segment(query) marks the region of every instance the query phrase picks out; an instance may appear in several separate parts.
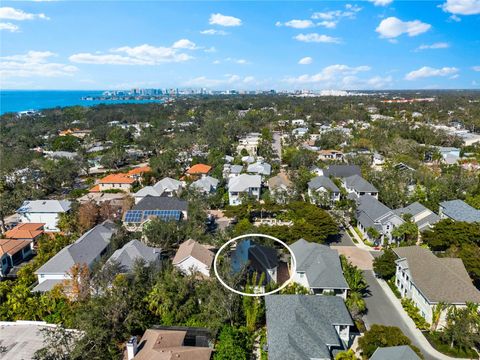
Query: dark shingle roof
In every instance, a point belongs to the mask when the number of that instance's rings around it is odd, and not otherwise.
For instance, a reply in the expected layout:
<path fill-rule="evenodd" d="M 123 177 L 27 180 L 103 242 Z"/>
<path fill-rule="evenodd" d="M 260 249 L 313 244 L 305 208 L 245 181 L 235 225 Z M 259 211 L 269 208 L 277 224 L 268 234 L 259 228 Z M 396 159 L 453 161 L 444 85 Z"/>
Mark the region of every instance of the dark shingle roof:
<path fill-rule="evenodd" d="M 269 247 L 264 246 L 257 244 L 253 244 L 249 249 L 249 255 L 253 257 L 266 269 L 272 269 L 278 266 L 278 254 L 276 249 Z"/>
<path fill-rule="evenodd" d="M 330 165 L 328 168 L 323 170 L 323 174 L 328 177 L 330 176 L 342 178 L 348 177 L 353 175 L 357 175 L 361 176 L 361 170 L 359 166 L 357 165 Z"/>
<path fill-rule="evenodd" d="M 461 200 L 454 200 L 450 201 L 445 201 L 440 203 L 440 207 L 442 208 L 442 213 L 456 221 L 475 222 L 480 222 L 480 211 L 472 207 Z"/>
<path fill-rule="evenodd" d="M 305 272 L 310 288 L 320 288 L 347 289 L 349 288 L 344 277 L 338 253 L 338 251 L 321 244 L 311 243 L 303 239 L 301 239 L 289 246 L 294 253 L 296 261 L 296 271 Z"/>
<path fill-rule="evenodd" d="M 410 246 L 392 249 L 400 259 L 405 258 L 414 284 L 430 302 L 437 302 L 458 303 L 462 304 L 468 301 L 478 303 L 480 302 L 480 292 L 474 286 L 465 268 L 461 259 L 455 258 L 439 258 L 433 254 L 430 250 L 417 246 Z"/>
<path fill-rule="evenodd" d="M 353 326 L 353 322 L 342 298 L 335 296 L 309 295 L 270 295 L 265 297 L 268 351 L 270 360 L 288 360 L 319 358 L 332 358 L 328 346 L 344 347 L 335 329 L 335 325 L 344 325 Z"/>
<path fill-rule="evenodd" d="M 162 197 L 146 196 L 131 209 L 134 210 L 175 210 L 186 211 L 188 206 L 187 201 L 172 197 Z"/>
<path fill-rule="evenodd" d="M 322 187 L 333 192 L 340 192 L 340 191 L 333 181 L 329 178 L 325 176 L 318 176 L 314 178 L 308 183 L 308 187 L 313 190 L 316 190 Z"/>
<path fill-rule="evenodd" d="M 353 175 L 351 176 L 344 179 L 344 180 L 346 187 L 354 189 L 358 192 L 378 192 L 378 190 L 370 183 L 358 175 Z"/>
<path fill-rule="evenodd" d="M 414 352 L 410 346 L 406 345 L 401 345 L 403 346 L 398 346 L 378 348 L 376 350 L 371 357 L 370 360 L 420 360 L 420 357 Z"/>

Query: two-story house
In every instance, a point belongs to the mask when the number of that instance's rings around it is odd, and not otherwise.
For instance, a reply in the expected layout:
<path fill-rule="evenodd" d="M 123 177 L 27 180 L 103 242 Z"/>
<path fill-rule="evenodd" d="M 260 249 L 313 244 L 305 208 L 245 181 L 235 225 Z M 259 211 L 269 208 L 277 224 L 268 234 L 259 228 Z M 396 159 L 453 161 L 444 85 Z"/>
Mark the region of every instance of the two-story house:
<path fill-rule="evenodd" d="M 260 175 L 242 174 L 238 176 L 230 179 L 228 183 L 229 203 L 231 205 L 240 205 L 242 202 L 242 196 L 251 196 L 257 200 L 260 198 L 261 184 L 262 183 Z"/>
<path fill-rule="evenodd" d="M 25 201 L 17 211 L 20 217 L 20 223 L 44 223 L 43 229 L 47 232 L 59 232 L 60 230 L 57 225 L 61 214 L 69 212 L 71 208 L 71 202 L 66 200 L 34 200 L 30 201 Z"/>
<path fill-rule="evenodd" d="M 322 197 L 326 197 L 331 203 L 336 202 L 340 200 L 340 190 L 331 179 L 325 176 L 317 176 L 312 179 L 308 184 L 308 193 L 311 203 L 318 203 L 317 199 Z"/>
<path fill-rule="evenodd" d="M 353 194 L 358 197 L 366 195 L 369 195 L 377 199 L 378 199 L 378 191 L 374 186 L 359 175 L 353 175 L 342 179 L 342 182 L 345 189 L 349 194 Z"/>

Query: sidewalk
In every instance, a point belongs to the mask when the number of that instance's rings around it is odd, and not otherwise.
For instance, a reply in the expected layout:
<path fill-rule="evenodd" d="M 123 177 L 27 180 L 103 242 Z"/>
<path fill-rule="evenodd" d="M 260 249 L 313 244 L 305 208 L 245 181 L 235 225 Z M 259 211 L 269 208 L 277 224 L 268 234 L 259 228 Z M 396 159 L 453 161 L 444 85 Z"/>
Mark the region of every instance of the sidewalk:
<path fill-rule="evenodd" d="M 450 357 L 439 352 L 435 349 L 432 346 L 425 337 L 420 330 L 416 328 L 414 321 L 410 318 L 403 308 L 399 299 L 395 295 L 385 281 L 381 279 L 376 279 L 379 284 L 384 292 L 400 315 L 402 319 L 408 327 L 411 332 L 415 337 L 415 340 L 419 343 L 421 351 L 426 353 L 436 359 L 443 360 L 462 360 L 462 359 Z"/>
<path fill-rule="evenodd" d="M 365 244 L 361 238 L 357 233 L 354 228 L 350 225 L 348 225 L 348 229 L 349 231 L 353 236 L 357 242 L 356 241 L 355 246 L 367 251 L 376 251 L 376 250 L 369 246 L 365 245 Z"/>

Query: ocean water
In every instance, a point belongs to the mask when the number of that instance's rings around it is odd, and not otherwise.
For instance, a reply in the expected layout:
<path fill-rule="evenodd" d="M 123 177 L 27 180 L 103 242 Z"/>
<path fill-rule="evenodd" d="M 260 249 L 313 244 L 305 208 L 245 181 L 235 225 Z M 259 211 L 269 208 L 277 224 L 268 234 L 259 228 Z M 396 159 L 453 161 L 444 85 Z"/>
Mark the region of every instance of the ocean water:
<path fill-rule="evenodd" d="M 134 103 L 161 102 L 161 100 L 97 100 L 93 101 L 85 100 L 81 100 L 82 97 L 89 96 L 99 96 L 104 92 L 99 90 L 91 91 L 64 91 L 60 90 L 56 91 L 43 90 L 39 91 L 35 90 L 0 90 L 0 114 L 11 112 L 16 112 L 28 110 L 40 110 L 50 108 L 80 105 L 83 106 L 93 106 L 99 104 Z"/>

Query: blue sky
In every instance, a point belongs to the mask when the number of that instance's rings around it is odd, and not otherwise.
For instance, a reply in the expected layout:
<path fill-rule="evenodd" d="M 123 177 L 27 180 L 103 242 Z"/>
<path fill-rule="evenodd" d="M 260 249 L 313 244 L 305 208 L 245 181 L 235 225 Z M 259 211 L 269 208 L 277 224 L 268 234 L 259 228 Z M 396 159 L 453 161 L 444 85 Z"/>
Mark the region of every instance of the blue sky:
<path fill-rule="evenodd" d="M 480 0 L 406 1 L 374 0 L 355 2 L 304 1 L 300 2 L 272 1 L 211 2 L 109 1 L 3 1 L 0 10 L 0 77 L 2 89 L 122 89 L 136 87 L 202 87 L 219 89 L 405 89 L 446 88 L 480 88 Z"/>

